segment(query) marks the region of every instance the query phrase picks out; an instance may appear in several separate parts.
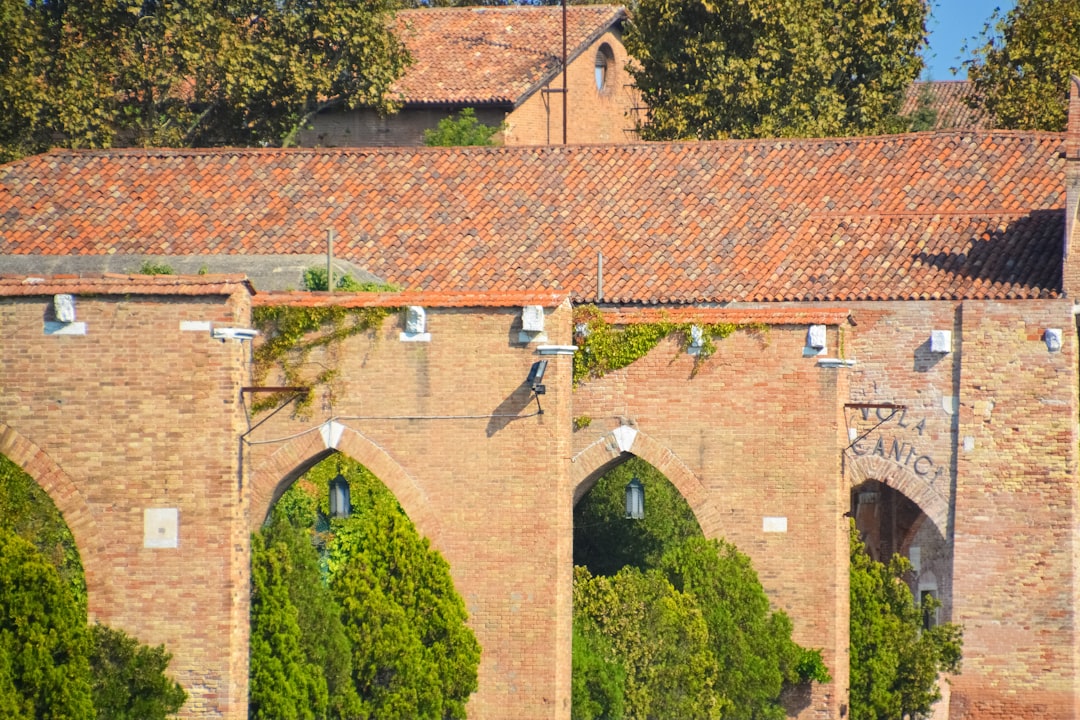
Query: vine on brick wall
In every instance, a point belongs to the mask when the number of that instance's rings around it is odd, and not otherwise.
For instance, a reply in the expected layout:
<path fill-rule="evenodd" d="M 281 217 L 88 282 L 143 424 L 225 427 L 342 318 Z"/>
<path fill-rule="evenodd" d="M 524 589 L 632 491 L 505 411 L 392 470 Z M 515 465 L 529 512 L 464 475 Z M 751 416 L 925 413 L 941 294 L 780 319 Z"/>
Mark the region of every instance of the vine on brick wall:
<path fill-rule="evenodd" d="M 274 369 L 278 372 L 285 385 L 314 387 L 322 385 L 330 385 L 338 374 L 338 368 L 324 365 L 313 375 L 307 372 L 311 352 L 317 348 L 336 349 L 347 338 L 379 328 L 385 318 L 398 309 L 379 307 L 351 308 L 337 306 L 317 307 L 282 306 L 259 306 L 253 309 L 253 322 L 263 339 L 254 349 L 252 374 L 256 384 L 261 384 Z M 285 400 L 285 396 L 276 394 L 257 400 L 251 410 L 256 413 L 275 407 Z M 303 415 L 309 410 L 313 401 L 314 391 L 297 400 L 296 414 Z"/>
<path fill-rule="evenodd" d="M 700 328 L 700 349 L 695 359 L 692 375 L 696 375 L 702 363 L 716 352 L 716 343 L 740 329 L 764 330 L 764 325 L 752 324 L 714 323 L 710 324 L 678 323 L 665 319 L 652 323 L 636 323 L 617 328 L 607 323 L 595 305 L 581 305 L 574 308 L 575 342 L 578 347 L 573 363 L 573 382 L 577 385 L 589 379 L 599 378 L 609 372 L 623 368 L 645 355 L 667 336 L 673 335 L 678 339 L 681 350 L 686 351 L 694 340 L 694 327 Z"/>

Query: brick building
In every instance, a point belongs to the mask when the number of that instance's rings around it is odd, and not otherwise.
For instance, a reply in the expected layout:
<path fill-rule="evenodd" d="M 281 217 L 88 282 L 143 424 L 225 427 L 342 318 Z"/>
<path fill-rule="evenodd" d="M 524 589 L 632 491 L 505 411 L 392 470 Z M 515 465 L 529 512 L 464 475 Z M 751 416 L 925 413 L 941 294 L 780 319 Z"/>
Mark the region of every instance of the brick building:
<path fill-rule="evenodd" d="M 792 615 L 797 642 L 821 649 L 834 679 L 792 710 L 804 718 L 847 716 L 847 516 L 854 516 L 875 554 L 906 553 L 918 567 L 911 588 L 943 599 L 940 617 L 965 626 L 964 666 L 941 713 L 952 718 L 1074 718 L 1080 708 L 1077 617 L 1078 350 L 1075 302 L 1080 286 L 1074 224 L 1080 192 L 1080 81 L 1074 83 L 1068 132 L 965 131 L 865 138 L 534 148 L 57 151 L 0 167 L 0 271 L 21 273 L 0 280 L 0 450 L 37 478 L 64 511 L 85 559 L 92 614 L 173 651 L 175 672 L 194 697 L 186 717 L 243 717 L 246 689 L 247 536 L 280 491 L 327 453 L 343 451 L 374 470 L 448 561 L 483 649 L 479 690 L 470 703 L 470 717 L 569 717 L 572 506 L 605 470 L 635 454 L 659 468 L 686 497 L 707 536 L 724 536 L 750 555 L 772 602 Z M 252 305 L 317 302 L 426 308 L 426 331 L 410 334 L 397 316 L 371 335 L 352 337 L 334 357 L 340 379 L 307 419 L 278 415 L 249 434 L 242 389 L 248 381 L 247 342 L 214 340 L 211 327 L 247 326 Z M 616 325 L 670 319 L 745 324 L 701 364 L 672 338 L 627 367 L 573 387 L 567 347 L 575 341 L 572 304 L 593 303 Z M 216 276 L 215 261 L 309 253 L 330 228 L 338 235 L 335 254 L 404 291 L 340 296 L 263 292 L 235 276 Z M 93 261 L 117 256 L 201 262 L 209 275 L 183 277 L 91 276 Z M 538 358 L 551 359 L 540 416 L 524 377 Z M 75 295 L 76 320 L 58 322 L 53 296 Z M 34 277 L 34 263 L 62 271 L 66 257 L 82 275 Z"/>
<path fill-rule="evenodd" d="M 424 131 L 465 108 L 474 108 L 479 121 L 491 126 L 506 125 L 501 139 L 505 145 L 546 145 L 563 143 L 563 102 L 566 97 L 567 141 L 573 143 L 624 143 L 636 140 L 635 117 L 637 102 L 625 70 L 627 55 L 622 43 L 622 27 L 628 15 L 622 6 L 589 5 L 568 7 L 566 20 L 567 92 L 562 91 L 563 16 L 560 7 L 472 7 L 405 10 L 396 13 L 396 28 L 414 61 L 393 89 L 403 104 L 399 113 L 382 117 L 372 110 L 329 109 L 314 118 L 311 129 L 301 131 L 299 144 L 306 147 L 408 146 L 422 145 Z"/>

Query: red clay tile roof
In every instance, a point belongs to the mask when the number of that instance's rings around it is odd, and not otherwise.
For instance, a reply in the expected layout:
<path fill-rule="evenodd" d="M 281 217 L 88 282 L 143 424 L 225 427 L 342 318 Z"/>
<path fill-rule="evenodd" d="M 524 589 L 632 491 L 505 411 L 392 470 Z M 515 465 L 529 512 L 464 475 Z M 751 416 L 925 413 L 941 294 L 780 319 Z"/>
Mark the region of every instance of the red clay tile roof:
<path fill-rule="evenodd" d="M 253 300 L 253 306 L 298 306 L 315 307 L 324 306 L 359 307 L 403 307 L 407 306 L 438 307 L 520 307 L 528 305 L 539 305 L 545 307 L 557 307 L 569 298 L 567 293 L 529 291 L 487 292 L 448 292 L 426 291 L 376 292 L 343 293 L 283 291 L 258 294 Z"/>
<path fill-rule="evenodd" d="M 39 296 L 59 294 L 69 294 L 180 295 L 196 296 L 219 295 L 230 295 L 236 292 L 255 293 L 244 275 L 212 275 L 194 276 L 101 274 L 97 275 L 72 275 L 24 276 L 0 275 L 0 297 L 13 296 Z"/>
<path fill-rule="evenodd" d="M 937 112 L 932 130 L 948 130 L 959 129 L 968 130 L 987 129 L 993 126 L 989 117 L 981 110 L 972 109 L 966 102 L 974 93 L 974 85 L 966 80 L 948 81 L 914 82 L 907 90 L 900 112 L 901 116 L 911 116 L 919 110 L 923 92 L 928 90 L 930 106 Z"/>
<path fill-rule="evenodd" d="M 57 151 L 0 166 L 0 273 L 4 255 L 123 254 L 215 255 L 320 252 L 328 227 L 339 237 L 335 254 L 400 287 L 431 292 L 554 290 L 584 301 L 596 298 L 597 252 L 604 255 L 604 301 L 658 303 L 1051 297 L 1060 294 L 1064 212 L 1062 134 L 995 131 L 815 140 L 769 140 L 611 146 L 298 150 L 176 150 Z"/>
<path fill-rule="evenodd" d="M 397 32 L 412 56 L 413 62 L 395 88 L 408 104 L 451 104 L 456 105 L 517 104 L 560 70 L 562 49 L 562 12 L 560 7 L 507 7 L 474 7 L 403 10 L 396 15 Z M 622 6 L 592 5 L 567 7 L 567 35 L 568 55 L 571 60 L 603 33 L 627 17 Z"/>

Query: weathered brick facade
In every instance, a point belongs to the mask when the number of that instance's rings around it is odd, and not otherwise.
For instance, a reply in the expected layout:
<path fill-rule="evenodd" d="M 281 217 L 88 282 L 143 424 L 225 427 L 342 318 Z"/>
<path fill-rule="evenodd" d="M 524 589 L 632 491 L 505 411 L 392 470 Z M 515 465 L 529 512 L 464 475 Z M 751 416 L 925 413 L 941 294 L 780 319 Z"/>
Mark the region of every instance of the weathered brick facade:
<path fill-rule="evenodd" d="M 248 533 L 259 525 L 273 499 L 305 469 L 336 449 L 366 464 L 392 489 L 422 533 L 447 557 L 483 650 L 479 690 L 470 703 L 470 717 L 565 718 L 569 716 L 571 508 L 604 470 L 634 454 L 660 468 L 688 499 L 707 535 L 725 537 L 750 555 L 773 602 L 793 616 L 797 641 L 822 650 L 835 680 L 795 707 L 806 717 L 843 717 L 846 702 L 847 598 L 846 530 L 851 488 L 869 479 L 884 482 L 918 503 L 952 551 L 951 619 L 965 625 L 965 672 L 953 681 L 951 718 L 1072 718 L 1077 704 L 1075 561 L 1077 430 L 1076 334 L 1070 301 L 868 303 L 679 311 L 708 321 L 767 322 L 765 329 L 737 331 L 694 373 L 694 359 L 670 339 L 625 369 L 572 389 L 569 356 L 551 356 L 541 414 L 523 382 L 539 345 L 519 341 L 521 304 L 504 298 L 487 307 L 461 307 L 432 297 L 427 319 L 431 342 L 402 342 L 400 317 L 392 316 L 376 333 L 354 337 L 324 361 L 337 364 L 341 380 L 319 391 L 309 419 L 279 415 L 247 436 L 241 389 L 248 381 L 248 343 L 213 340 L 207 327 L 181 330 L 182 321 L 246 327 L 251 299 L 242 283 L 207 278 L 200 290 L 140 286 L 127 294 L 123 282 L 56 281 L 43 295 L 9 285 L 0 304 L 0 326 L 10 330 L 0 355 L 5 370 L 0 391 L 0 451 L 21 465 L 50 493 L 72 527 L 86 567 L 92 618 L 128 629 L 147 643 L 164 643 L 174 655 L 173 671 L 191 695 L 184 718 L 245 717 Z M 177 548 L 145 548 L 143 511 L 176 507 L 179 519 Z M 72 289 L 85 335 L 45 334 L 52 293 Z M 569 303 L 546 302 L 548 344 L 573 342 Z M 809 324 L 827 325 L 827 347 L 819 355 L 806 347 Z M 928 341 L 933 330 L 952 331 L 950 353 L 931 353 Z M 1046 328 L 1063 329 L 1063 348 L 1051 353 L 1043 339 Z M 593 423 L 574 432 L 572 418 L 584 415 Z M 897 414 L 863 405 L 903 405 Z"/>

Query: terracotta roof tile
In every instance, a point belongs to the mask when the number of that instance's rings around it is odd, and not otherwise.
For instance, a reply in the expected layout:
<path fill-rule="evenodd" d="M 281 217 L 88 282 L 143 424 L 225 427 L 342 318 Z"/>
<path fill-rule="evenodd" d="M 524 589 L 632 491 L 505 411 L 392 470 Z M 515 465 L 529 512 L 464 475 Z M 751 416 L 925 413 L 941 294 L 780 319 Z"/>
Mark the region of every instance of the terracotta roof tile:
<path fill-rule="evenodd" d="M 409 105 L 440 104 L 467 105 L 499 104 L 514 105 L 525 98 L 560 69 L 562 49 L 562 12 L 560 7 L 491 7 L 432 8 L 400 11 L 396 17 L 396 30 L 414 60 L 394 89 Z M 589 5 L 567 7 L 567 35 L 568 55 L 571 60 L 603 33 L 626 18 L 626 10 L 622 6 Z"/>
<path fill-rule="evenodd" d="M 102 274 L 98 275 L 72 275 L 26 276 L 0 275 L 0 297 L 11 296 L 39 296 L 59 294 L 83 294 L 90 293 L 103 295 L 116 294 L 159 295 L 230 295 L 236 292 L 255 293 L 244 275 L 209 275 L 195 276 Z"/>
<path fill-rule="evenodd" d="M 568 299 L 568 294 L 560 293 L 530 291 L 454 292 L 421 291 L 336 293 L 316 292 L 262 292 L 253 299 L 252 306 L 298 306 L 315 307 L 324 306 L 359 307 L 401 307 L 418 305 L 424 307 L 518 307 L 529 305 L 539 305 L 545 307 L 557 307 Z"/>
<path fill-rule="evenodd" d="M 945 81 L 915 82 L 907 90 L 900 112 L 901 116 L 911 116 L 919 110 L 923 93 L 928 92 L 930 107 L 937 112 L 932 130 L 948 130 L 959 129 L 968 130 L 987 129 L 993 126 L 991 120 L 982 110 L 972 109 L 966 102 L 974 95 L 974 85 L 965 80 Z"/>
<path fill-rule="evenodd" d="M 327 228 L 339 237 L 335 254 L 402 288 L 435 292 L 539 291 L 570 294 L 576 301 L 596 298 L 597 253 L 604 253 L 603 298 L 608 302 L 661 303 L 1049 297 L 1060 294 L 1064 211 L 1062 134 L 988 131 L 820 140 L 772 140 L 575 147 L 292 150 L 58 151 L 0 166 L 0 273 L 4 255 L 172 254 L 183 255 L 320 253 Z"/>

